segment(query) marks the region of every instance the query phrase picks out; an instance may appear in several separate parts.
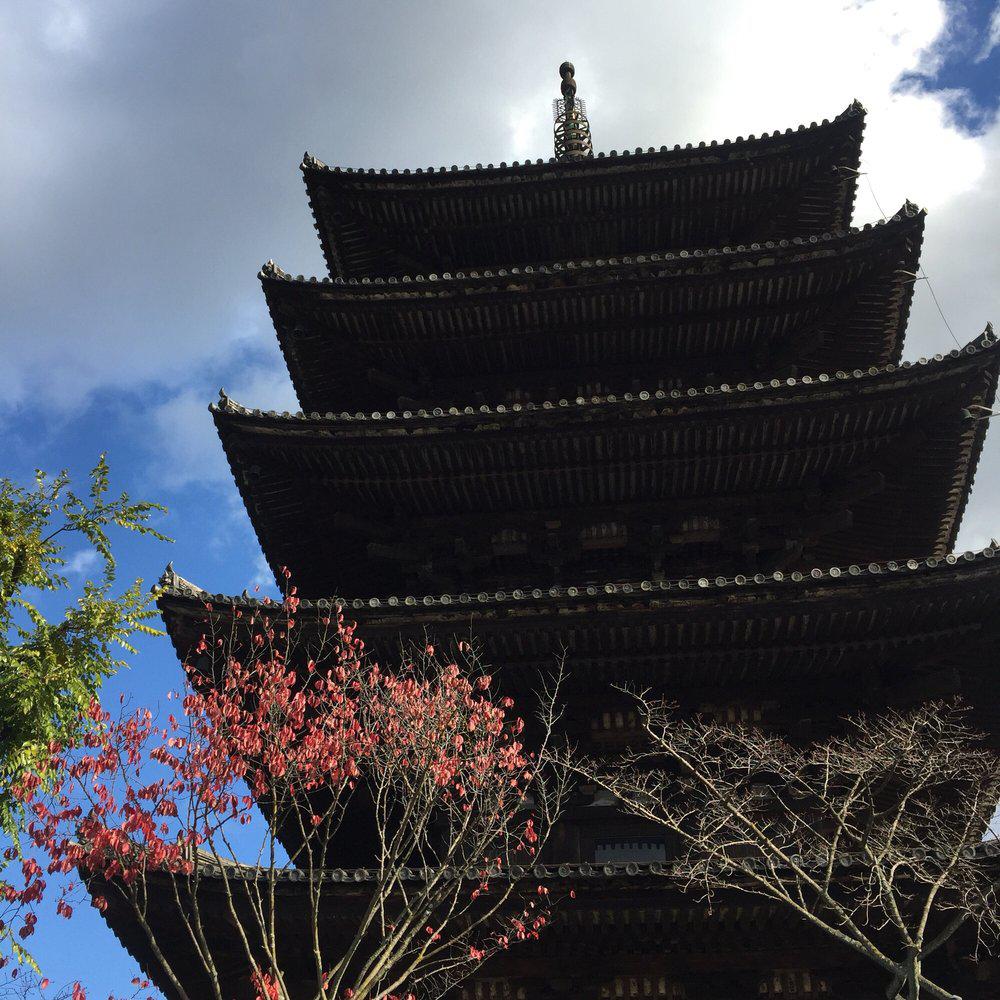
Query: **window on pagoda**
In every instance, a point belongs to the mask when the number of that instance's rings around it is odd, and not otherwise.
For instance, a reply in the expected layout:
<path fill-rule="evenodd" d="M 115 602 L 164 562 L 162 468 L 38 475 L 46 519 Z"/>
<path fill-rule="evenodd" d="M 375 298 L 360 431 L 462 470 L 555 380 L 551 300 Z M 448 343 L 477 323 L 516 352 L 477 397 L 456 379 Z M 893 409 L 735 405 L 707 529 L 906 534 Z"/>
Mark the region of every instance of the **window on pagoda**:
<path fill-rule="evenodd" d="M 640 724 L 638 716 L 634 709 L 605 710 L 599 715 L 591 719 L 591 733 L 630 733 L 637 730 Z"/>
<path fill-rule="evenodd" d="M 697 544 L 719 540 L 722 526 L 720 518 L 712 516 L 694 515 L 685 518 L 670 537 L 670 541 L 675 544 Z"/>
<path fill-rule="evenodd" d="M 684 1000 L 687 996 L 684 985 L 672 982 L 663 976 L 629 976 L 627 977 L 617 977 L 609 983 L 602 984 L 600 994 L 601 1000 L 618 1000 L 618 998 L 668 998 L 668 1000 Z"/>
<path fill-rule="evenodd" d="M 758 992 L 759 996 L 778 997 L 829 996 L 829 988 L 827 980 L 806 970 L 775 970 L 771 976 L 760 982 Z"/>
<path fill-rule="evenodd" d="M 498 555 L 513 555 L 522 554 L 527 551 L 527 543 L 528 537 L 525 531 L 511 527 L 506 527 L 493 534 L 491 541 L 494 553 Z"/>
<path fill-rule="evenodd" d="M 634 708 L 627 705 L 607 707 L 591 715 L 589 722 L 589 733 L 591 745 L 597 750 L 616 752 L 641 741 L 642 731 L 640 719 Z"/>
<path fill-rule="evenodd" d="M 665 839 L 645 838 L 643 839 L 601 840 L 596 842 L 593 859 L 595 863 L 630 862 L 642 864 L 665 861 L 667 856 Z"/>
<path fill-rule="evenodd" d="M 628 534 L 627 525 L 620 522 L 603 522 L 585 527 L 580 534 L 581 545 L 584 550 L 605 549 L 615 549 L 624 547 L 627 542 Z"/>
<path fill-rule="evenodd" d="M 698 708 L 698 713 L 704 720 L 724 724 L 758 725 L 765 721 L 777 706 L 777 702 L 769 701 L 760 702 L 734 702 L 721 704 L 713 703 L 703 703 Z"/>
<path fill-rule="evenodd" d="M 526 1000 L 527 995 L 524 987 L 512 985 L 509 979 L 503 978 L 485 978 L 466 985 L 462 987 L 461 996 L 462 1000 Z"/>

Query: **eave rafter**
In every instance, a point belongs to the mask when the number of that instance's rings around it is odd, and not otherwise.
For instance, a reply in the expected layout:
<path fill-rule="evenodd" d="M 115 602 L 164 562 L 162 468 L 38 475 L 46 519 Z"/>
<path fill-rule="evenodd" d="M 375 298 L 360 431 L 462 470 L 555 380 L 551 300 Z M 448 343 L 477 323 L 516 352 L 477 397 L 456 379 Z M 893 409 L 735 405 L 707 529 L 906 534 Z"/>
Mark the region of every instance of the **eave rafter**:
<path fill-rule="evenodd" d="M 322 598 L 300 604 L 299 626 L 307 636 L 310 622 L 339 607 L 358 620 L 368 646 L 392 656 L 401 637 L 421 638 L 429 632 L 438 641 L 467 637 L 470 629 L 510 685 L 530 691 L 537 673 L 565 650 L 578 684 L 603 683 L 625 671 L 636 683 L 667 684 L 675 694 L 691 687 L 719 686 L 721 699 L 734 685 L 817 680 L 894 663 L 907 674 L 933 663 L 982 673 L 988 686 L 995 683 L 996 657 L 967 655 L 970 647 L 986 650 L 1000 626 L 995 610 L 1000 594 L 1000 554 L 993 544 L 980 552 L 948 557 L 735 576 L 666 578 L 542 588 L 530 587 L 468 593 Z M 255 608 L 280 617 L 281 609 L 252 598 L 210 594 L 178 576 L 170 566 L 159 584 L 158 603 L 179 656 L 184 658 L 201 637 L 209 614 L 226 618 L 239 608 L 247 621 Z M 896 685 L 903 676 L 895 669 L 884 680 Z"/>
<path fill-rule="evenodd" d="M 665 863 L 575 863 L 511 866 L 491 875 L 491 881 L 520 882 L 528 892 L 540 883 L 565 901 L 554 911 L 552 922 L 541 940 L 520 945 L 492 963 L 492 973 L 512 980 L 543 983 L 554 977 L 552 954 L 577 957 L 584 948 L 589 959 L 566 972 L 583 991 L 602 979 L 620 979 L 623 953 L 645 971 L 659 969 L 668 953 L 673 977 L 705 976 L 707 946 L 711 948 L 711 966 L 728 978 L 750 975 L 753 982 L 780 964 L 847 970 L 861 964 L 847 952 L 829 951 L 817 959 L 817 938 L 787 910 L 750 896 L 724 891 L 713 904 L 684 895 L 667 881 Z M 281 968 L 312 970 L 311 938 L 300 930 L 310 911 L 310 892 L 323 885 L 318 931 L 326 947 L 334 951 L 339 939 L 349 940 L 353 924 L 376 890 L 379 872 L 371 868 L 331 868 L 319 873 L 315 882 L 304 871 L 280 870 L 274 876 L 274 936 Z M 197 894 L 205 943 L 211 953 L 224 996 L 247 1000 L 255 996 L 239 939 L 232 929 L 232 915 L 266 894 L 259 869 L 230 865 L 222 867 L 204 859 L 200 864 Z M 158 944 L 168 944 L 176 972 L 193 996 L 210 995 L 201 960 L 178 914 L 190 912 L 193 889 L 189 882 L 153 872 L 148 876 L 146 920 Z M 91 879 L 88 891 L 108 901 L 102 908 L 107 925 L 134 956 L 143 972 L 169 996 L 175 996 L 162 974 L 147 937 L 114 884 Z M 313 996 L 308 972 L 301 981 L 291 980 L 297 996 Z M 415 867 L 404 882 L 415 886 L 427 873 Z"/>
<path fill-rule="evenodd" d="M 411 171 L 332 169 L 307 153 L 301 167 L 331 275 L 404 274 L 417 261 L 452 268 L 501 264 L 515 260 L 554 260 L 566 256 L 564 248 L 625 253 L 690 244 L 690 233 L 709 230 L 715 243 L 735 242 L 737 233 L 756 239 L 809 234 L 848 227 L 851 220 L 865 111 L 857 102 L 832 121 L 747 139 L 638 151 L 566 162 L 542 162 L 483 168 L 457 167 Z"/>
<path fill-rule="evenodd" d="M 747 568 L 795 568 L 811 556 L 825 560 L 838 551 L 861 561 L 916 552 L 943 555 L 953 543 L 982 441 L 984 422 L 962 420 L 963 408 L 991 404 L 998 365 L 993 337 L 989 333 L 977 344 L 936 362 L 740 385 L 530 405 L 306 418 L 248 412 L 225 397 L 214 413 L 219 431 L 265 551 L 276 571 L 285 564 L 297 572 L 304 593 L 331 588 L 330 566 L 352 561 L 376 592 L 393 574 L 392 563 L 381 570 L 366 559 L 368 541 L 391 546 L 419 523 L 425 533 L 411 549 L 447 535 L 447 517 L 465 518 L 473 535 L 477 518 L 493 517 L 498 527 L 534 509 L 546 514 L 545 523 L 572 522 L 576 514 L 594 515 L 593 526 L 617 521 L 622 505 L 660 505 L 660 529 L 670 534 L 669 518 L 681 510 L 686 518 L 721 510 L 720 530 L 746 535 L 755 496 L 768 495 L 788 521 L 768 563 L 742 563 Z M 376 537 L 330 533 L 331 518 L 342 514 L 383 525 Z M 498 554 L 464 545 L 453 549 L 452 559 L 482 574 L 477 559 Z M 874 483 L 881 469 L 886 482 L 844 501 L 849 484 L 867 476 Z M 426 566 L 425 583 L 447 588 L 452 570 Z M 329 538 L 330 552 L 311 542 L 308 551 L 294 540 L 313 533 L 310 518 L 316 520 L 315 537 Z M 782 502 L 797 490 L 818 497 L 812 507 Z M 652 569 L 625 559 L 615 562 L 619 576 Z M 843 526 L 826 534 L 811 513 Z M 498 584 L 518 567 L 491 569 Z M 648 539 L 636 541 L 648 556 Z"/>
<path fill-rule="evenodd" d="M 398 408 L 404 396 L 411 406 L 534 399 L 646 388 L 671 388 L 702 384 L 708 376 L 731 380 L 823 370 L 833 364 L 866 368 L 899 360 L 923 231 L 924 213 L 908 203 L 891 221 L 848 233 L 741 246 L 560 263 L 555 265 L 391 279 L 319 281 L 294 278 L 269 261 L 260 276 L 282 350 L 304 409 L 318 413 L 353 403 L 375 409 Z"/>

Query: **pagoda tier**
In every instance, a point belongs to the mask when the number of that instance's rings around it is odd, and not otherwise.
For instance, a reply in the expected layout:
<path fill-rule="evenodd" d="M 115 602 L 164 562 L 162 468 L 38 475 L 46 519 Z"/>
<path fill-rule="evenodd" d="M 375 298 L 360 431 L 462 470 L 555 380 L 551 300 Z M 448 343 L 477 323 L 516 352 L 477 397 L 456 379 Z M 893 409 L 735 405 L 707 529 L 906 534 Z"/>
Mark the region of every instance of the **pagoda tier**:
<path fill-rule="evenodd" d="M 953 545 L 985 432 L 985 421 L 968 419 L 966 408 L 992 404 L 1000 359 L 990 329 L 977 343 L 936 361 L 754 383 L 521 405 L 410 412 L 389 416 L 316 418 L 245 410 L 225 397 L 213 410 L 220 437 L 271 569 L 290 567 L 305 597 L 349 589 L 359 594 L 493 589 L 530 582 L 542 588 L 568 580 L 628 579 L 689 574 L 726 574 L 946 554 Z"/>
<path fill-rule="evenodd" d="M 567 722 L 573 736 L 596 750 L 619 746 L 635 737 L 636 715 L 609 687 L 622 679 L 667 695 L 685 709 L 726 718 L 763 721 L 798 736 L 819 735 L 850 711 L 910 706 L 926 699 L 960 694 L 976 706 L 976 723 L 1000 743 L 1000 714 L 994 697 L 1000 665 L 996 651 L 1000 630 L 1000 553 L 992 547 L 962 556 L 745 577 L 694 578 L 414 598 L 363 599 L 333 598 L 301 602 L 298 623 L 304 657 L 319 620 L 336 603 L 357 620 L 369 650 L 393 662 L 402 642 L 431 640 L 444 647 L 471 634 L 505 690 L 523 700 L 565 652 L 569 676 L 566 682 Z M 186 661 L 210 627 L 229 635 L 236 610 L 246 622 L 260 601 L 204 592 L 169 569 L 160 582 L 158 605 L 179 658 Z"/>
<path fill-rule="evenodd" d="M 459 169 L 455 167 L 401 172 L 331 168 L 307 153 L 301 168 L 331 276 L 387 276 L 627 254 L 808 236 L 847 228 L 851 221 L 865 110 L 856 102 L 831 122 L 745 139 L 590 158 Z"/>
<path fill-rule="evenodd" d="M 623 996 L 688 1000 L 719 997 L 823 996 L 829 1000 L 883 1000 L 885 984 L 867 961 L 806 926 L 788 910 L 756 897 L 720 894 L 711 905 L 678 893 L 664 877 L 662 863 L 623 863 L 543 865 L 502 871 L 493 880 L 514 877 L 548 888 L 551 897 L 563 899 L 543 937 L 496 956 L 473 981 L 451 994 L 463 1000 L 557 1000 L 598 1000 Z M 247 912 L 243 927 L 255 927 L 246 899 L 256 875 L 255 869 L 201 862 L 199 900 L 205 941 L 217 968 L 223 997 L 233 1000 L 253 1000 L 257 993 L 250 983 L 244 950 L 235 931 L 230 907 Z M 306 874 L 289 870 L 278 873 L 275 915 L 277 950 L 291 1000 L 313 1000 L 311 935 L 302 931 L 310 923 Z M 145 919 L 190 997 L 211 994 L 178 907 L 178 898 L 188 913 L 191 889 L 181 880 L 176 887 L 168 875 L 150 875 Z M 325 872 L 327 904 L 320 920 L 320 938 L 331 945 L 347 938 L 375 888 L 376 870 L 350 869 Z M 146 974 L 170 1000 L 178 996 L 162 972 L 132 910 L 115 887 L 92 878 L 89 888 L 109 901 L 103 917 Z M 932 978 L 943 974 L 969 998 L 995 996 L 995 962 L 973 967 L 959 948 L 939 951 L 924 967 Z M 413 870 L 413 880 L 423 877 L 420 869 Z M 565 898 L 572 888 L 577 898 Z"/>
<path fill-rule="evenodd" d="M 270 262 L 261 272 L 262 285 L 289 370 L 303 409 L 320 413 L 358 407 L 373 410 L 541 400 L 759 378 L 834 369 L 879 366 L 899 361 L 923 233 L 924 213 L 908 202 L 890 222 L 834 236 L 827 234 L 730 248 L 665 253 L 406 279 L 294 280 Z"/>

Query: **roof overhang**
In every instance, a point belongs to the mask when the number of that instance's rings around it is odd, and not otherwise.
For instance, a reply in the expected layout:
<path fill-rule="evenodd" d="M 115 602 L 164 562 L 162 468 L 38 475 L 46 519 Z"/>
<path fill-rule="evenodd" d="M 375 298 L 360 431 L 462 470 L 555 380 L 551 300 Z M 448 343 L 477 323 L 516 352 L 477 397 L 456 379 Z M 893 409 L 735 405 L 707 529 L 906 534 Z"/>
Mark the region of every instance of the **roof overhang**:
<path fill-rule="evenodd" d="M 622 952 L 634 957 L 631 966 L 647 975 L 695 976 L 707 970 L 768 976 L 776 969 L 792 967 L 820 972 L 834 980 L 869 971 L 865 960 L 835 948 L 788 909 L 768 900 L 727 890 L 717 892 L 711 902 L 681 892 L 662 863 L 583 863 L 507 867 L 491 875 L 490 882 L 519 882 L 526 896 L 542 884 L 558 902 L 548 927 L 537 942 L 518 945 L 483 968 L 483 974 L 539 981 L 553 976 L 553 959 L 575 959 L 584 945 L 591 959 L 581 971 L 590 981 L 601 969 L 609 979 L 622 972 Z M 208 947 L 225 997 L 250 1000 L 258 993 L 250 984 L 244 947 L 235 919 L 253 942 L 257 923 L 253 910 L 273 898 L 273 942 L 282 971 L 302 970 L 302 981 L 286 980 L 295 996 L 311 996 L 310 977 L 314 962 L 310 895 L 318 885 L 305 872 L 287 868 L 265 876 L 273 879 L 273 897 L 259 867 L 201 862 L 196 889 L 187 878 L 152 872 L 146 877 L 144 918 L 148 935 L 117 885 L 92 878 L 87 881 L 91 894 L 105 897 L 104 919 L 144 972 L 170 999 L 177 996 L 159 964 L 149 940 L 150 933 L 190 996 L 211 995 L 202 964 L 187 928 L 196 891 L 203 947 Z M 351 939 L 354 926 L 377 889 L 378 871 L 361 868 L 318 872 L 323 890 L 317 927 L 323 949 L 334 955 Z M 420 868 L 409 872 L 411 884 L 427 876 Z M 386 913 L 394 914 L 390 898 Z"/>
<path fill-rule="evenodd" d="M 740 687 L 755 695 L 804 684 L 815 701 L 817 686 L 836 687 L 848 676 L 904 693 L 918 675 L 958 670 L 961 676 L 995 684 L 996 656 L 988 652 L 1000 630 L 1000 552 L 991 547 L 977 553 L 909 561 L 819 568 L 767 575 L 646 580 L 542 588 L 518 587 L 502 591 L 369 598 L 334 596 L 300 603 L 297 626 L 308 655 L 313 633 L 338 605 L 357 622 L 367 647 L 391 662 L 405 642 L 431 640 L 445 649 L 463 639 L 478 642 L 507 689 L 527 693 L 564 652 L 573 689 L 596 692 L 606 701 L 609 683 L 621 678 L 668 691 L 672 697 L 723 703 Z M 186 661 L 208 629 L 229 634 L 237 613 L 247 629 L 254 616 L 283 620 L 282 607 L 249 597 L 209 594 L 169 569 L 160 582 L 157 602 L 179 658 Z"/>
<path fill-rule="evenodd" d="M 414 409 L 428 399 L 441 406 L 575 396 L 594 385 L 586 394 L 629 391 L 640 378 L 646 388 L 664 388 L 777 375 L 882 365 L 899 361 L 919 258 L 925 214 L 908 202 L 891 221 L 844 233 L 737 246 L 451 274 L 418 276 L 413 279 L 295 279 L 269 261 L 260 276 L 281 347 L 304 410 L 321 413 L 342 408 L 394 409 L 408 396 Z"/>
<path fill-rule="evenodd" d="M 831 121 L 750 138 L 614 154 L 567 162 L 527 162 L 510 166 L 393 171 L 331 168 L 307 153 L 301 167 L 330 274 L 344 276 L 387 275 L 558 260 L 577 255 L 624 254 L 701 245 L 721 245 L 814 234 L 847 228 L 851 221 L 865 111 L 857 102 Z"/>
<path fill-rule="evenodd" d="M 316 418 L 247 410 L 225 397 L 213 413 L 231 467 L 271 568 L 290 567 L 303 594 L 314 596 L 345 588 L 378 595 L 398 586 L 401 563 L 419 566 L 434 558 L 461 582 L 464 566 L 478 580 L 526 579 L 531 566 L 540 586 L 555 582 L 546 557 L 572 569 L 571 548 L 590 532 L 611 529 L 616 571 L 599 573 L 603 557 L 596 549 L 580 556 L 597 576 L 641 577 L 652 546 L 662 543 L 664 564 L 680 566 L 694 549 L 676 548 L 705 519 L 732 549 L 731 570 L 756 569 L 742 557 L 772 549 L 793 554 L 780 568 L 794 569 L 809 552 L 819 564 L 945 555 L 953 546 L 985 432 L 985 421 L 964 418 L 967 407 L 992 404 L 1000 360 L 990 332 L 978 342 L 939 360 L 765 382 L 559 401 L 552 403 Z M 508 528 L 521 541 L 523 558 L 507 558 L 496 537 Z"/>

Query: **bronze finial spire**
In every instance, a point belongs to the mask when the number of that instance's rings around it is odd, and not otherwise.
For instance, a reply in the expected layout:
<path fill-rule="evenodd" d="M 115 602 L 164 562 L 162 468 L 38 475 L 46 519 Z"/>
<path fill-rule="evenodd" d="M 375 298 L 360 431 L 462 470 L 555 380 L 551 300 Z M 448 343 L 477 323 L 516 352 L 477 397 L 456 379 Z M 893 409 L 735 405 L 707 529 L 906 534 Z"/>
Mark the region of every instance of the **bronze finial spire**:
<path fill-rule="evenodd" d="M 565 61 L 560 65 L 559 72 L 562 79 L 561 90 L 563 96 L 567 101 L 572 102 L 575 97 L 577 87 L 574 75 L 575 73 L 575 68 L 571 62 Z"/>
<path fill-rule="evenodd" d="M 561 90 L 563 97 L 553 102 L 555 155 L 558 160 L 565 161 L 585 159 L 594 156 L 589 125 L 584 100 L 576 98 L 575 68 L 571 62 L 566 61 L 558 68 L 562 79 Z"/>

